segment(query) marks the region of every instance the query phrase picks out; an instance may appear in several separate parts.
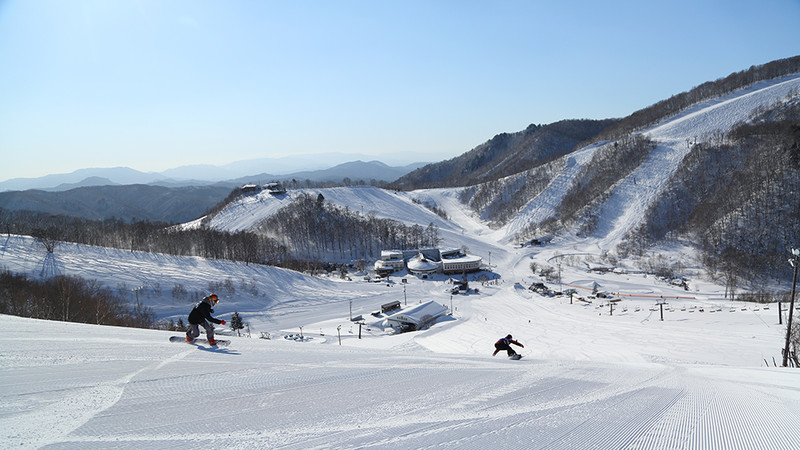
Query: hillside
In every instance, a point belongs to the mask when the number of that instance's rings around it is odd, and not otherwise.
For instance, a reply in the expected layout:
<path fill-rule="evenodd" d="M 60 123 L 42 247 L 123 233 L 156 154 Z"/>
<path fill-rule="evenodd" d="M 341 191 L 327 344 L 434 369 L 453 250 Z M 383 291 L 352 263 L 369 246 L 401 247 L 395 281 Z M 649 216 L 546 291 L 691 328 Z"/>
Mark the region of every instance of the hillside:
<path fill-rule="evenodd" d="M 796 117 L 782 126 L 770 128 L 775 134 L 758 145 L 739 145 L 731 133 L 741 125 L 760 117 L 792 117 L 782 110 L 793 111 L 800 92 L 800 73 L 760 82 L 724 96 L 701 102 L 632 137 L 592 144 L 559 159 L 527 172 L 463 189 L 460 198 L 482 219 L 492 224 L 497 239 L 506 243 L 544 236 L 560 235 L 597 252 L 616 252 L 620 256 L 641 255 L 668 235 L 696 242 L 701 241 L 702 228 L 686 229 L 691 214 L 705 213 L 724 223 L 734 216 L 758 217 L 762 224 L 779 209 L 786 223 L 780 228 L 783 241 L 774 243 L 769 249 L 755 245 L 741 250 L 750 256 L 769 251 L 775 266 L 767 266 L 772 275 L 783 278 L 788 270 L 774 252 L 800 244 L 794 238 L 800 230 L 800 211 L 795 203 L 786 201 L 766 211 L 762 205 L 772 205 L 776 186 L 790 187 L 798 183 L 795 159 L 798 123 Z M 748 194 L 741 203 L 701 201 L 709 195 L 708 184 L 692 186 L 686 179 L 715 179 L 720 197 L 736 181 L 749 180 L 751 187 L 738 190 Z M 763 229 L 743 228 L 723 239 L 715 238 L 721 248 L 739 241 L 751 241 L 748 236 L 763 234 Z M 715 166 L 693 163 L 712 148 L 720 154 Z M 642 233 L 661 227 L 662 233 L 642 239 Z M 751 274 L 759 268 L 748 267 L 738 275 Z M 681 199 L 674 199 L 675 192 L 683 192 Z M 775 168 L 770 173 L 759 169 L 765 167 Z"/>
<path fill-rule="evenodd" d="M 390 185 L 394 188 L 408 190 L 437 187 L 455 187 L 472 185 L 521 172 L 548 162 L 574 150 L 577 144 L 589 140 L 617 121 L 614 120 L 566 120 L 546 125 L 531 125 L 523 131 L 512 133 L 502 133 L 462 155 L 449 160 L 424 166 L 400 178 Z"/>
<path fill-rule="evenodd" d="M 514 243 L 542 237 L 563 239 L 563 245 L 608 258 L 611 264 L 627 257 L 632 265 L 650 265 L 643 256 L 660 245 L 680 245 L 693 262 L 670 261 L 668 269 L 697 263 L 709 271 L 709 276 L 737 278 L 740 288 L 775 290 L 771 285 L 784 282 L 788 272 L 781 253 L 799 243 L 793 240 L 800 230 L 800 209 L 787 198 L 775 196 L 777 186 L 789 187 L 776 192 L 792 192 L 791 186 L 800 183 L 794 155 L 800 138 L 796 113 L 800 90 L 800 73 L 758 83 L 694 105 L 632 136 L 595 143 L 518 174 L 457 189 L 425 189 L 392 192 L 370 187 L 354 189 L 296 190 L 280 198 L 264 194 L 238 200 L 204 222 L 213 228 L 230 231 L 254 230 L 300 195 L 323 195 L 325 200 L 362 214 L 399 220 L 410 225 L 436 225 L 448 246 L 470 245 L 465 229 L 490 236 L 499 243 Z M 524 141 L 542 130 L 534 127 L 525 133 L 497 138 L 489 148 L 512 148 L 515 141 Z M 743 137 L 741 125 L 749 123 L 776 124 L 779 119 L 783 125 L 758 128 Z M 734 222 L 748 226 L 735 230 L 723 227 L 733 216 L 749 218 Z M 782 211 L 781 226 L 772 231 L 765 224 L 774 223 L 777 211 Z M 731 198 L 727 201 L 703 202 L 714 189 L 718 198 Z M 723 265 L 737 267 L 736 271 L 718 272 L 716 268 Z M 702 163 L 711 152 L 718 155 L 730 154 Z M 746 137 L 754 133 L 761 135 L 761 144 Z M 430 208 L 421 218 L 417 213 L 418 206 Z M 745 195 L 725 191 L 732 186 Z M 760 167 L 774 167 L 772 172 L 764 172 Z M 747 145 L 736 143 L 745 138 L 750 139 Z M 737 248 L 736 253 L 725 252 L 725 248 Z M 764 139 L 765 133 L 782 133 Z M 758 241 L 748 236 L 765 236 Z M 751 183 L 745 189 L 742 179 Z M 377 258 L 375 250 L 368 257 Z"/>

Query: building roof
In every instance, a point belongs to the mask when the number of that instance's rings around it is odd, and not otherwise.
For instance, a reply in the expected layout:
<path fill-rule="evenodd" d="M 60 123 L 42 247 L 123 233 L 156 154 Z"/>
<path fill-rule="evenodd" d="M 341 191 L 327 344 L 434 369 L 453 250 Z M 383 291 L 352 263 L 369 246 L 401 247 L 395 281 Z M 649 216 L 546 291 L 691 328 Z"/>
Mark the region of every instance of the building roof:
<path fill-rule="evenodd" d="M 381 259 L 387 260 L 390 259 L 403 259 L 403 255 L 402 251 L 396 250 L 382 250 L 381 253 Z"/>
<path fill-rule="evenodd" d="M 447 258 L 443 258 L 443 263 L 460 263 L 481 262 L 482 258 L 480 256 L 472 255 L 463 255 L 459 257 Z"/>
<path fill-rule="evenodd" d="M 459 249 L 448 249 L 441 251 L 441 255 L 443 263 L 454 263 L 459 262 L 466 263 L 475 262 L 479 262 L 483 259 L 480 256 L 470 255 L 466 253 Z"/>
<path fill-rule="evenodd" d="M 407 264 L 408 269 L 414 272 L 432 272 L 438 270 L 440 266 L 437 262 L 432 261 L 428 259 L 420 252 L 417 256 L 410 260 Z"/>
<path fill-rule="evenodd" d="M 434 301 L 430 301 L 410 308 L 405 308 L 398 312 L 388 317 L 387 320 L 399 322 L 418 324 L 423 317 L 429 315 L 435 318 L 444 315 L 448 311 L 446 307 Z"/>

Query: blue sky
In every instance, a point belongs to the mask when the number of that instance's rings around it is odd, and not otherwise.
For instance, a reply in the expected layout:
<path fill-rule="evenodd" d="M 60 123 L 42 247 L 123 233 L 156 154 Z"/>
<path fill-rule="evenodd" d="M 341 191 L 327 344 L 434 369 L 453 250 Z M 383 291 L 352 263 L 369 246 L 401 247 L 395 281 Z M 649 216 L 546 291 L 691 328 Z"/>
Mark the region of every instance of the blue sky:
<path fill-rule="evenodd" d="M 224 164 L 239 160 L 296 154 L 337 152 L 385 155 L 405 152 L 426 160 L 441 160 L 461 154 L 499 133 L 518 131 L 532 123 L 543 124 L 565 119 L 622 117 L 672 95 L 754 65 L 800 54 L 800 0 L 643 2 L 639 1 L 298 1 L 0 0 L 0 158 L 4 179 L 70 172 L 81 168 L 126 166 L 143 171 L 158 171 L 189 164 Z"/>

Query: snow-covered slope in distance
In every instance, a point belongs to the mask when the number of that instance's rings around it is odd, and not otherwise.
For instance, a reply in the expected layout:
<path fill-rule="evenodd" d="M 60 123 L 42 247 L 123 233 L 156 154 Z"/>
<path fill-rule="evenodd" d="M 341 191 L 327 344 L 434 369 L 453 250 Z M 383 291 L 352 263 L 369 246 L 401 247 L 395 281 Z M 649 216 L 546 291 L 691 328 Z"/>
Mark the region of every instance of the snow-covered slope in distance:
<path fill-rule="evenodd" d="M 800 92 L 800 73 L 782 78 L 760 82 L 722 97 L 702 102 L 641 132 L 656 142 L 657 146 L 640 166 L 616 186 L 602 208 L 598 228 L 592 237 L 598 248 L 613 249 L 628 232 L 641 221 L 648 206 L 655 200 L 690 149 L 689 141 L 702 140 L 715 132 L 728 132 L 733 126 L 751 119 L 760 108 L 770 106 Z M 531 222 L 539 222 L 553 215 L 568 187 L 573 183 L 582 166 L 589 162 L 601 143 L 589 146 L 564 157 L 568 161 L 565 168 L 540 195 L 530 201 L 513 220 L 497 233 L 498 240 L 507 241 Z"/>
<path fill-rule="evenodd" d="M 210 220 L 209 227 L 223 231 L 239 231 L 252 229 L 300 196 L 309 195 L 315 198 L 321 194 L 327 201 L 365 215 L 373 215 L 377 217 L 398 220 L 410 225 L 417 224 L 425 225 L 433 223 L 442 228 L 453 228 L 458 226 L 442 219 L 435 214 L 413 203 L 410 197 L 404 193 L 385 190 L 370 186 L 357 186 L 355 187 L 344 187 L 313 189 L 293 189 L 284 194 L 275 195 L 265 191 L 242 197 L 227 206 Z"/>

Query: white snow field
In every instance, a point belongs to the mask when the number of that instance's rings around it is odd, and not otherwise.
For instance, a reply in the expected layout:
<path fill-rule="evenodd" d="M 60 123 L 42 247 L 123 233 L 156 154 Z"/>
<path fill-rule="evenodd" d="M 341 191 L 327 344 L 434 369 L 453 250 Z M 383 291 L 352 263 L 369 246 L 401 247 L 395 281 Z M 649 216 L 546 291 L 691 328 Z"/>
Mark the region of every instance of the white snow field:
<path fill-rule="evenodd" d="M 703 114 L 719 114 L 712 122 L 723 129 L 748 118 L 759 105 L 774 103 L 800 87 L 800 75 L 766 83 L 696 107 L 647 131 L 660 145 L 638 171 L 636 183 L 622 182 L 610 197 L 597 235 L 587 237 L 557 236 L 549 246 L 522 249 L 507 243 L 516 225 L 493 231 L 458 204 L 456 189 L 435 189 L 403 193 L 360 187 L 306 191 L 355 210 L 425 226 L 432 221 L 440 228 L 444 247 L 466 247 L 490 266 L 481 279 L 470 275 L 470 294 L 450 295 L 451 282 L 442 274 L 424 280 L 401 272 L 380 283 L 364 281 L 363 274 L 349 274 L 350 278 L 310 276 L 272 267 L 101 248 L 63 243 L 50 255 L 31 237 L 0 236 L 0 267 L 38 279 L 64 274 L 97 280 L 134 302 L 134 289 L 161 320 L 185 319 L 195 300 L 191 296 L 214 288 L 221 299 L 214 316 L 227 320 L 237 311 L 249 326 L 251 337 L 238 337 L 225 327 L 216 329 L 233 342 L 226 348 L 169 342 L 167 337 L 181 333 L 77 324 L 0 316 L 6 332 L 0 352 L 0 448 L 306 448 L 800 449 L 800 370 L 778 368 L 785 335 L 777 306 L 726 300 L 723 288 L 706 280 L 686 248 L 663 249 L 663 257 L 684 262 L 687 288 L 635 271 L 633 261 L 622 261 L 614 272 L 587 271 L 636 221 L 688 147 L 682 138 L 710 128 Z M 386 327 L 380 306 L 395 300 L 408 307 L 434 300 L 451 310 L 427 330 L 399 334 Z M 293 192 L 282 196 L 258 195 L 239 202 L 212 219 L 212 225 L 227 230 L 249 229 L 287 203 Z M 555 289 L 577 288 L 576 298 L 540 296 L 526 288 L 539 280 L 529 268 L 532 263 L 560 265 L 562 284 Z M 523 360 L 511 361 L 503 354 L 492 357 L 494 341 L 510 333 L 525 345 Z M 531 217 L 547 207 L 568 181 L 569 163 L 564 176 L 520 214 Z M 411 200 L 434 201 L 451 219 L 442 219 Z M 570 156 L 572 165 L 588 162 L 590 147 Z M 588 297 L 594 286 L 619 302 Z M 191 295 L 172 295 L 178 285 Z M 665 302 L 662 321 L 656 302 Z M 362 315 L 363 327 L 349 320 Z"/>

